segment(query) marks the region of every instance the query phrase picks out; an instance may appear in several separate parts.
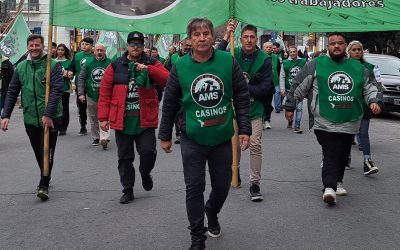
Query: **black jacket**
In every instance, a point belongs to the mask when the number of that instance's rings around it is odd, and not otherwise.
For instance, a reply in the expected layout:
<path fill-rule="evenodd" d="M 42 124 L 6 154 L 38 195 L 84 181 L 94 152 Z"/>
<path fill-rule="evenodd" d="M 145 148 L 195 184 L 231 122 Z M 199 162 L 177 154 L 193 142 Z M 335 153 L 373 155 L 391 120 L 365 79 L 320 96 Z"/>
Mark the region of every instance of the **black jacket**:
<path fill-rule="evenodd" d="M 170 73 L 166 86 L 164 94 L 164 98 L 162 110 L 162 117 L 160 125 L 158 139 L 165 141 L 170 141 L 172 137 L 172 131 L 175 117 L 181 107 L 180 102 L 182 98 L 182 91 L 175 66 L 173 66 Z M 249 118 L 250 102 L 247 84 L 242 71 L 239 65 L 235 59 L 233 59 L 232 74 L 233 101 L 238 127 L 238 135 L 251 135 L 252 131 L 250 117 Z M 183 125 L 183 132 L 185 132 L 185 124 Z M 213 61 L 213 56 L 209 59 Z M 184 116 L 183 122 L 185 123 L 185 118 Z"/>
<path fill-rule="evenodd" d="M 1 98 L 3 105 L 8 89 L 8 87 L 14 72 L 14 67 L 11 62 L 7 59 L 8 60 L 4 60 L 1 64 L 1 76 L 0 76 L 2 81 L 1 84 Z"/>

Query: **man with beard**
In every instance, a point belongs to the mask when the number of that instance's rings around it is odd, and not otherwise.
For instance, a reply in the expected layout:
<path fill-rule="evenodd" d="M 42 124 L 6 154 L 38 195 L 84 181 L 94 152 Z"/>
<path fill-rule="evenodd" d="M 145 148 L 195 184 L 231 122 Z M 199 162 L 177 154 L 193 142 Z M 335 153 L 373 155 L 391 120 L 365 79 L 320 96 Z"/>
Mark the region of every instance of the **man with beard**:
<path fill-rule="evenodd" d="M 89 115 L 89 119 L 91 126 L 91 133 L 93 141 L 91 146 L 97 146 L 101 143 L 104 150 L 107 148 L 109 133 L 99 129 L 99 124 L 97 116 L 98 107 L 99 92 L 100 84 L 104 74 L 106 67 L 111 63 L 110 59 L 106 57 L 106 49 L 104 45 L 100 43 L 97 43 L 94 48 L 94 59 L 89 62 L 83 66 L 79 76 L 78 91 L 78 97 L 81 102 L 87 102 L 88 109 Z M 87 96 L 86 100 L 85 92 Z"/>
<path fill-rule="evenodd" d="M 307 97 L 308 101 L 310 128 L 314 128 L 318 143 L 322 146 L 323 160 L 322 167 L 323 201 L 330 205 L 336 205 L 336 191 L 343 188 L 342 184 L 345 167 L 351 150 L 352 136 L 358 133 L 360 126 L 360 121 L 363 116 L 363 98 L 374 114 L 380 113 L 381 108 L 377 97 L 378 91 L 374 84 L 374 80 L 370 76 L 368 71 L 359 61 L 346 58 L 346 42 L 343 34 L 335 32 L 328 35 L 328 55 L 319 57 L 304 66 L 294 79 L 285 103 L 286 117 L 288 121 L 293 120 L 293 112 L 296 108 L 296 104 Z"/>
<path fill-rule="evenodd" d="M 169 71 L 170 71 L 172 66 L 171 61 L 171 59 L 172 55 L 176 53 L 176 48 L 172 45 L 168 47 L 168 55 L 165 60 L 163 64 L 165 68 Z"/>
<path fill-rule="evenodd" d="M 132 202 L 134 198 L 133 188 L 135 183 L 135 170 L 133 166 L 133 162 L 135 157 L 134 146 L 134 141 L 140 158 L 139 172 L 142 178 L 142 186 L 146 191 L 150 191 L 153 187 L 153 181 L 151 172 L 155 165 L 156 157 L 157 156 L 155 130 L 158 125 L 159 104 L 157 94 L 154 88 L 155 83 L 159 84 L 162 88 L 165 86 L 169 73 L 160 62 L 144 53 L 144 35 L 140 32 L 135 31 L 128 34 L 126 52 L 108 66 L 101 81 L 100 88 L 100 93 L 98 105 L 98 119 L 100 122 L 100 127 L 103 131 L 107 131 L 111 128 L 115 130 L 115 137 L 118 150 L 118 168 L 123 194 L 119 202 L 125 204 Z"/>

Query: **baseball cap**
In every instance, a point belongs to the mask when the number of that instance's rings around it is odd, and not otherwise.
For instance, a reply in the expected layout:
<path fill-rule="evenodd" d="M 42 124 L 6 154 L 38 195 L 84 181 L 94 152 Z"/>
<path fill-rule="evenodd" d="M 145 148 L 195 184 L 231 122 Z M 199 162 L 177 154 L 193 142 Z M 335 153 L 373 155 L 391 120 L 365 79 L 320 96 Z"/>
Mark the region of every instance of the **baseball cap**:
<path fill-rule="evenodd" d="M 136 39 L 141 41 L 144 42 L 144 35 L 140 32 L 136 31 L 132 31 L 134 32 L 130 32 L 128 35 L 127 40 L 128 44 L 130 40 Z"/>

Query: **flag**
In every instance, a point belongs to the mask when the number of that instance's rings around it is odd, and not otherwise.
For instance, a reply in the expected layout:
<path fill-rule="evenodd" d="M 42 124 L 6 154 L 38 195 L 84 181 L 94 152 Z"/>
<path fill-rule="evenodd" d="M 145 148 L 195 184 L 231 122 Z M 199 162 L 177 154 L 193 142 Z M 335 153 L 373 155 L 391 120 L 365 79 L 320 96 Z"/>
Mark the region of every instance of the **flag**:
<path fill-rule="evenodd" d="M 248 23 L 264 29 L 296 32 L 361 31 L 377 31 L 400 30 L 400 1 L 396 0 L 277 0 L 259 1 L 237 0 L 204 0 L 200 1 L 188 0 L 73 0 L 64 1 L 58 0 L 54 3 L 52 24 L 57 26 L 82 27 L 93 29 L 110 30 L 129 32 L 135 30 L 150 34 L 180 34 L 184 33 L 188 21 L 194 17 L 207 17 L 212 21 L 215 27 L 221 25 L 230 19 L 234 18 L 244 23 Z"/>
<path fill-rule="evenodd" d="M 26 53 L 27 49 L 27 37 L 31 34 L 29 29 L 21 13 L 16 18 L 12 26 L 0 43 L 0 53 L 5 56 L 8 57 L 10 62 L 14 64 Z"/>
<path fill-rule="evenodd" d="M 157 48 L 158 52 L 158 53 L 161 57 L 166 58 L 168 55 L 168 47 L 172 45 L 173 45 L 173 35 L 161 35 L 158 40 L 155 46 Z"/>
<path fill-rule="evenodd" d="M 121 55 L 126 48 L 126 39 L 127 35 L 123 33 L 118 32 L 106 31 L 100 31 L 99 37 L 97 41 L 98 42 L 103 44 L 106 48 L 106 52 L 107 58 L 114 60 Z"/>

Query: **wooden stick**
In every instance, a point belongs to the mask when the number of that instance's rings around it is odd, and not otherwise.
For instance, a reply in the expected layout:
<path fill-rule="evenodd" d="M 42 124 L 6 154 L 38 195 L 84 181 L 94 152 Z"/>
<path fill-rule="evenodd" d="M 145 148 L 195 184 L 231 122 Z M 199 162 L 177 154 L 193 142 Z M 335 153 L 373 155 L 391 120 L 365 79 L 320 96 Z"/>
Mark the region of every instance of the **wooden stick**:
<path fill-rule="evenodd" d="M 239 185 L 239 170 L 238 149 L 239 143 L 238 134 L 238 128 L 237 124 L 235 120 L 233 120 L 234 128 L 234 134 L 232 138 L 231 137 L 232 151 L 232 175 L 231 186 L 234 187 L 238 187 Z M 230 52 L 233 57 L 234 55 L 234 33 L 232 30 L 230 33 Z"/>

